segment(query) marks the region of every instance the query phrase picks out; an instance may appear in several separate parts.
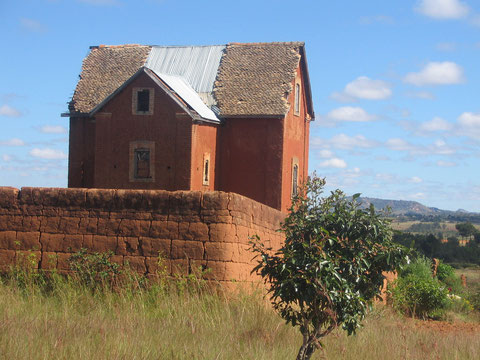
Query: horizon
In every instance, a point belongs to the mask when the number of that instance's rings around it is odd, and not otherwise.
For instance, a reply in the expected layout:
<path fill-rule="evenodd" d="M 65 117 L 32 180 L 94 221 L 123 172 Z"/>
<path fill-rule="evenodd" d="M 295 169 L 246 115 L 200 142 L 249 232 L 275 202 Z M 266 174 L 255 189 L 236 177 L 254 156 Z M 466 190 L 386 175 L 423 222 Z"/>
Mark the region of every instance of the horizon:
<path fill-rule="evenodd" d="M 304 41 L 316 117 L 311 126 L 309 160 L 309 172 L 326 178 L 325 193 L 338 188 L 348 194 L 361 193 L 364 197 L 413 201 L 442 210 L 480 212 L 480 185 L 473 170 L 480 166 L 480 107 L 478 103 L 480 72 L 476 61 L 480 54 L 480 4 L 471 0 L 408 0 L 400 4 L 381 1 L 334 3 L 313 3 L 303 0 L 292 6 L 291 2 L 277 1 L 227 3 L 214 0 L 204 3 L 191 1 L 175 2 L 168 0 L 67 0 L 7 1 L 0 4 L 0 29 L 4 36 L 4 55 L 1 59 L 0 104 L 0 186 L 67 187 L 68 119 L 59 116 L 66 111 L 80 74 L 82 62 L 93 44 L 154 44 L 160 46 L 194 46 L 257 42 Z"/>

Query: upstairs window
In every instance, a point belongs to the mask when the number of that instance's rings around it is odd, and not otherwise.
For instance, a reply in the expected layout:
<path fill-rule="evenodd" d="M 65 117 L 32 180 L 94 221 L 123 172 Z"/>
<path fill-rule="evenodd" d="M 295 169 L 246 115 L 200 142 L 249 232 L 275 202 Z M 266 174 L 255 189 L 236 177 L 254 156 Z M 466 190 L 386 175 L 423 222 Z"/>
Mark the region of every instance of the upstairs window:
<path fill-rule="evenodd" d="M 135 115 L 153 115 L 154 88 L 134 88 L 132 98 L 132 113 Z"/>
<path fill-rule="evenodd" d="M 295 85 L 295 90 L 294 109 L 294 114 L 296 115 L 300 115 L 300 84 L 297 82 Z"/>
<path fill-rule="evenodd" d="M 144 89 L 137 92 L 137 112 L 148 112 L 149 110 L 149 91 L 148 89 Z"/>
<path fill-rule="evenodd" d="M 150 172 L 150 149 L 141 148 L 134 150 L 134 177 L 137 179 L 148 179 L 151 177 Z"/>
<path fill-rule="evenodd" d="M 292 197 L 297 196 L 298 194 L 298 164 L 294 164 L 293 166 L 292 173 Z"/>

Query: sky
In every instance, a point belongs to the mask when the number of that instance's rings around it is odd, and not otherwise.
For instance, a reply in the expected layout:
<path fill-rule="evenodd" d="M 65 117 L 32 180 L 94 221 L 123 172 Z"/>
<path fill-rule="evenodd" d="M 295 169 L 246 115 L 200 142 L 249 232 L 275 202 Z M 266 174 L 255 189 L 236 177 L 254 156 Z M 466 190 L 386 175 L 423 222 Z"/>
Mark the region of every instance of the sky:
<path fill-rule="evenodd" d="M 368 197 L 418 201 L 426 205 L 448 210 L 463 209 L 480 213 L 480 2 L 476 0 L 356 0 L 344 1 L 296 0 L 194 1 L 182 0 L 0 0 L 0 186 L 66 187 L 68 167 L 68 118 L 62 117 L 75 88 L 83 59 L 92 45 L 144 44 L 149 45 L 209 45 L 241 42 L 305 41 L 316 121 L 311 122 L 309 171 L 327 179 L 326 192 L 339 188 L 348 194 L 359 193 Z"/>

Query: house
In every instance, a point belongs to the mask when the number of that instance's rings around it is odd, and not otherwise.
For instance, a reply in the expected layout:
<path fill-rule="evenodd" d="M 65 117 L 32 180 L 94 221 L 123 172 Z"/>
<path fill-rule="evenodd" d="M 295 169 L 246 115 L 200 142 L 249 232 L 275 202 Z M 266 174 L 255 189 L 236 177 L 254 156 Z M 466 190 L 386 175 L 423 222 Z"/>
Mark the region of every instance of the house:
<path fill-rule="evenodd" d="M 308 175 L 309 124 L 314 118 L 312 99 L 304 43 L 298 42 L 276 43 L 234 43 L 211 46 L 145 46 L 139 45 L 93 46 L 84 60 L 80 77 L 66 116 L 70 117 L 68 187 L 183 190 L 216 190 L 238 193 L 280 210 L 286 211 L 298 186 Z"/>

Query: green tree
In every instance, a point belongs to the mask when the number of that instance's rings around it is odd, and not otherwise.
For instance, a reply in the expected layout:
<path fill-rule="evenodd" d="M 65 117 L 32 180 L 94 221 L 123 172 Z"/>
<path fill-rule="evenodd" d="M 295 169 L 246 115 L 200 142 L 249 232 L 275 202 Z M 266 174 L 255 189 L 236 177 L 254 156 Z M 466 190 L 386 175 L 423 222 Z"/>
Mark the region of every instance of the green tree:
<path fill-rule="evenodd" d="M 455 226 L 456 230 L 459 232 L 460 236 L 465 237 L 472 237 L 475 233 L 479 232 L 478 231 L 472 223 L 468 222 L 463 222 L 465 223 L 457 223 Z"/>
<path fill-rule="evenodd" d="M 273 306 L 285 320 L 293 326 L 298 326 L 303 336 L 303 343 L 298 353 L 297 360 L 310 359 L 315 350 L 322 347 L 320 340 L 339 325 L 351 335 L 358 328 L 367 311 L 372 300 L 381 293 L 385 271 L 392 271 L 406 259 L 407 251 L 403 246 L 393 243 L 390 222 L 376 212 L 372 205 L 368 210 L 360 209 L 356 200 L 360 194 L 354 195 L 352 200 L 348 200 L 343 192 L 337 190 L 327 197 L 321 197 L 325 180 L 313 176 L 294 199 L 289 213 L 281 227 L 286 239 L 282 248 L 275 253 L 261 243 L 258 237 L 252 243 L 252 249 L 257 253 L 259 262 L 255 269 L 265 280 Z"/>

